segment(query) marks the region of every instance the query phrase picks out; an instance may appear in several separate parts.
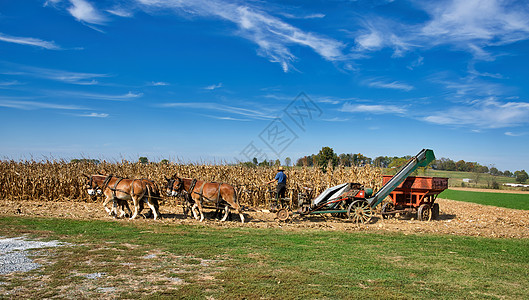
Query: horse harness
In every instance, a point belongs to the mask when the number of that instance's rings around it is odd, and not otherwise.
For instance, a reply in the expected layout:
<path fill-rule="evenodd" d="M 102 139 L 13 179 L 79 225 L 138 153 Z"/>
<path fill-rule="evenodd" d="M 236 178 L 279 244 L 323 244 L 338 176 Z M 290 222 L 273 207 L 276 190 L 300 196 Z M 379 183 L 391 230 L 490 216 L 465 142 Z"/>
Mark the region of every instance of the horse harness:
<path fill-rule="evenodd" d="M 194 191 L 195 188 L 198 181 L 196 178 L 192 180 L 191 185 L 190 183 L 190 187 L 187 191 L 184 187 L 183 179 L 179 178 L 179 184 L 177 188 L 176 187 L 176 191 L 182 191 L 182 190 L 189 196 L 191 196 L 193 192 L 194 193 L 199 195 L 200 196 L 199 201 L 201 201 L 201 203 L 203 199 L 209 200 L 208 201 L 212 202 L 214 201 L 210 199 L 203 195 L 203 189 L 207 182 L 205 180 L 202 184 L 199 189 L 199 192 Z M 222 183 L 218 183 L 217 198 L 216 202 L 217 206 L 220 202 L 221 198 L 220 197 L 220 191 Z M 170 183 L 171 191 L 175 190 L 174 185 L 175 179 L 173 179 Z M 211 182 L 214 183 L 216 182 Z"/>
<path fill-rule="evenodd" d="M 191 191 L 192 191 L 200 196 L 199 200 L 201 203 L 204 198 L 209 201 L 211 202 L 215 202 L 204 195 L 203 192 L 204 186 L 205 186 L 207 182 L 204 181 L 204 182 L 201 186 L 198 192 L 193 191 L 194 186 L 194 184 L 190 190 Z M 217 183 L 218 185 L 216 201 L 215 200 L 217 207 L 218 208 L 221 201 L 220 192 L 220 188 L 221 190 L 222 183 Z M 196 184 L 196 179 L 194 179 L 194 183 Z M 217 182 L 213 182 L 211 183 L 215 183 Z"/>
<path fill-rule="evenodd" d="M 118 198 L 117 197 L 116 192 L 121 192 L 125 194 L 132 195 L 134 194 L 134 182 L 137 180 L 141 180 L 139 179 L 132 179 L 132 185 L 131 183 L 132 193 L 130 193 L 121 189 L 116 188 L 119 184 L 124 178 L 118 177 L 111 174 L 105 178 L 105 180 L 102 185 L 101 189 L 103 193 L 106 188 L 109 188 L 112 192 L 113 207 L 117 207 L 117 202 Z M 113 187 L 108 186 L 112 177 L 116 177 L 117 179 Z M 90 185 L 92 182 L 92 177 L 90 181 Z M 146 198 L 144 201 L 147 202 Z"/>

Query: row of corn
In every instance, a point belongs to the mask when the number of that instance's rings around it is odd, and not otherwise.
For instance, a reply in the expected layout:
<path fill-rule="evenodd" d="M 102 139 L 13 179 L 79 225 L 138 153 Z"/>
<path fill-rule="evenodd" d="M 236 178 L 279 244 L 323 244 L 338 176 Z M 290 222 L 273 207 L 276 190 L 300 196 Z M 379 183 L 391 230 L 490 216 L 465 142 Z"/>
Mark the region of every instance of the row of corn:
<path fill-rule="evenodd" d="M 97 164 L 83 162 L 47 161 L 43 162 L 29 161 L 5 161 L 0 161 L 0 199 L 10 199 L 52 201 L 70 200 L 85 201 L 94 201 L 86 192 L 85 185 L 87 181 L 83 174 L 88 175 L 102 173 L 127 178 L 147 178 L 155 181 L 162 192 L 165 204 L 176 204 L 178 200 L 165 197 L 166 177 L 177 176 L 187 178 L 195 178 L 201 180 L 228 183 L 235 187 L 239 196 L 239 202 L 243 205 L 256 207 L 268 204 L 269 191 L 274 189 L 274 185 L 265 185 L 276 175 L 276 169 L 272 167 L 254 167 L 226 165 L 153 163 L 146 164 L 125 162 L 119 163 L 104 162 Z M 296 202 L 298 193 L 307 191 L 304 187 L 311 188 L 312 197 L 318 195 L 328 187 L 347 182 L 356 182 L 377 190 L 381 185 L 382 170 L 378 168 L 367 165 L 363 167 L 338 167 L 334 169 L 330 167 L 325 170 L 313 167 L 295 167 L 286 169 L 288 194 Z"/>

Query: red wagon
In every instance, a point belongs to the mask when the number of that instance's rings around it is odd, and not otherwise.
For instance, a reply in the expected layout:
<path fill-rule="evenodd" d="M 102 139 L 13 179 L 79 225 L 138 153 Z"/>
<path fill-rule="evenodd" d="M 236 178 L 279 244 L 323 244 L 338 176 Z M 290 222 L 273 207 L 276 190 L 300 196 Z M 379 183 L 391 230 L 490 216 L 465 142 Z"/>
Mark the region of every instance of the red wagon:
<path fill-rule="evenodd" d="M 409 176 L 398 186 L 391 192 L 389 196 L 393 202 L 386 202 L 382 207 L 382 214 L 383 218 L 393 217 L 398 213 L 417 213 L 417 219 L 423 221 L 428 221 L 432 219 L 437 219 L 439 215 L 439 205 L 435 201 L 439 193 L 448 188 L 448 178 L 436 177 L 429 177 Z M 384 184 L 394 176 L 386 175 L 382 177 Z"/>

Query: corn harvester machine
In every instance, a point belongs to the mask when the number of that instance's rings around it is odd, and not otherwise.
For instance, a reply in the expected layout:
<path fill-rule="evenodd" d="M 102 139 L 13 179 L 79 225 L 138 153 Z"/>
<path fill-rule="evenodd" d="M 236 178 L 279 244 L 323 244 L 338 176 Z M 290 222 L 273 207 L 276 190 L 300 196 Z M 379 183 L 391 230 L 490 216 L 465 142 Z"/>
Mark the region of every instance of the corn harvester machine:
<path fill-rule="evenodd" d="M 435 159 L 433 150 L 423 149 L 417 155 L 413 157 L 393 176 L 384 176 L 383 186 L 374 194 L 372 188 L 367 188 L 358 183 L 344 183 L 327 189 L 317 197 L 311 199 L 307 192 L 298 194 L 298 211 L 292 212 L 288 207 L 277 210 L 276 216 L 279 220 L 284 221 L 295 215 L 303 216 L 329 213 L 334 216 L 347 218 L 356 223 L 368 223 L 374 215 L 374 208 L 380 204 L 388 195 L 392 202 L 385 202 L 382 208 L 382 218 L 390 218 L 397 214 L 412 213 L 417 212 L 419 220 L 429 220 L 439 214 L 439 207 L 435 200 L 438 194 L 448 187 L 448 179 L 435 177 L 409 177 L 410 174 L 420 167 L 425 167 Z"/>

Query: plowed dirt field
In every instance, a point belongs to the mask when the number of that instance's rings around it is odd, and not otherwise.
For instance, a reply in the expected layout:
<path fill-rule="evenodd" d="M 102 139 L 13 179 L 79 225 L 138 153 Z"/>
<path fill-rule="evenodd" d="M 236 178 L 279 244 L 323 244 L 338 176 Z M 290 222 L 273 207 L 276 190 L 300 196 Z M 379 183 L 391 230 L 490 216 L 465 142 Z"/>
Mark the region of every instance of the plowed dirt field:
<path fill-rule="evenodd" d="M 407 216 L 386 220 L 377 216 L 368 224 L 355 224 L 344 219 L 336 218 L 326 215 L 313 216 L 301 218 L 294 216 L 289 222 L 280 222 L 275 219 L 275 214 L 257 209 L 249 209 L 245 211 L 247 223 L 241 225 L 237 215 L 233 214 L 233 221 L 220 222 L 212 219 L 212 210 L 207 214 L 205 223 L 209 226 L 226 227 L 233 227 L 246 226 L 258 228 L 281 228 L 285 230 L 330 230 L 376 232 L 397 232 L 407 234 L 440 234 L 510 238 L 529 238 L 529 211 L 510 209 L 442 199 L 436 199 L 440 206 L 440 219 L 427 222 L 415 220 L 414 216 Z M 91 203 L 70 201 L 54 202 L 32 201 L 17 201 L 4 199 L 0 201 L 0 215 L 31 216 L 66 218 L 89 220 L 95 219 L 104 220 L 114 220 L 118 222 L 160 222 L 166 224 L 199 224 L 199 222 L 191 218 L 184 218 L 181 207 L 161 205 L 160 209 L 163 219 L 157 220 L 140 218 L 133 221 L 126 219 L 116 220 L 108 216 L 102 207 L 102 202 Z"/>

